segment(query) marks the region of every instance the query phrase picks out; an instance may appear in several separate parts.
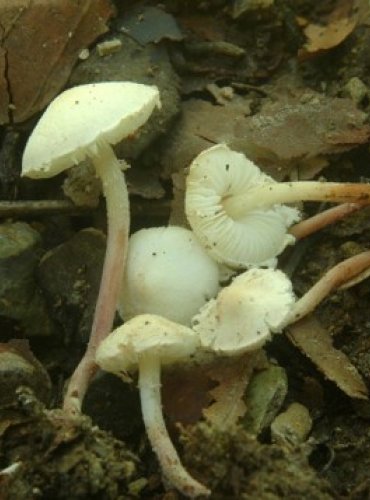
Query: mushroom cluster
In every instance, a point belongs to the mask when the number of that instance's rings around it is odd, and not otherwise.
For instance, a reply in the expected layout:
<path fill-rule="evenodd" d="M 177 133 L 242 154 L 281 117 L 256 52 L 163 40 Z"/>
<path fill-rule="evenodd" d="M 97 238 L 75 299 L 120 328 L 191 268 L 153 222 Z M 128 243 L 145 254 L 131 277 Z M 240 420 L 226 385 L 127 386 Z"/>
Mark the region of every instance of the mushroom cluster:
<path fill-rule="evenodd" d="M 370 194 L 370 187 L 362 184 L 310 183 L 277 183 L 239 153 L 231 151 L 224 145 L 217 145 L 201 153 L 192 163 L 187 181 L 186 213 L 193 232 L 179 227 L 165 227 L 140 230 L 130 237 L 127 263 L 119 304 L 120 315 L 127 321 L 103 341 L 97 351 L 97 364 L 127 381 L 127 373 L 138 369 L 143 418 L 149 438 L 168 483 L 190 498 L 211 493 L 185 470 L 168 435 L 161 410 L 160 387 L 160 366 L 177 362 L 184 363 L 193 360 L 199 363 L 217 356 L 236 356 L 259 349 L 276 333 L 281 332 L 284 327 L 311 312 L 331 291 L 350 278 L 362 279 L 370 264 L 370 252 L 366 252 L 334 268 L 300 299 L 296 300 L 290 279 L 280 270 L 274 269 L 277 257 L 287 245 L 294 243 L 295 237 L 287 230 L 301 218 L 298 210 L 284 204 L 304 200 L 320 200 L 366 202 Z M 323 226 L 354 210 L 358 206 L 348 203 L 338 210 L 331 211 L 318 223 L 300 228 L 301 234 L 306 234 L 313 228 Z M 234 268 L 248 268 L 218 292 L 220 273 L 216 263 Z"/>
<path fill-rule="evenodd" d="M 277 183 L 243 155 L 220 143 L 204 151 L 191 163 L 187 182 L 185 211 L 192 230 L 176 227 L 142 229 L 129 238 L 129 199 L 123 172 L 111 146 L 135 134 L 160 104 L 159 93 L 156 87 L 127 82 L 107 82 L 76 87 L 63 92 L 51 103 L 35 128 L 24 150 L 22 174 L 36 179 L 55 175 L 87 158 L 92 162 L 102 183 L 107 209 L 107 249 L 91 334 L 86 352 L 71 378 L 64 401 L 64 410 L 71 415 L 78 413 L 90 380 L 99 366 L 127 381 L 128 374 L 138 371 L 142 413 L 149 439 L 156 454 L 167 482 L 188 497 L 207 496 L 211 492 L 185 470 L 167 432 L 161 406 L 161 366 L 177 363 L 202 362 L 212 356 L 236 356 L 261 348 L 276 332 L 312 311 L 329 292 L 349 280 L 351 284 L 367 276 L 370 263 L 370 251 L 334 268 L 300 299 L 296 301 L 290 279 L 276 268 L 278 255 L 297 238 L 289 229 L 302 218 L 298 209 L 287 204 L 308 200 L 347 203 L 341 210 L 332 212 L 317 225 L 324 225 L 363 204 L 369 204 L 370 185 L 311 182 Z M 220 291 L 220 265 L 243 271 Z M 117 307 L 125 323 L 110 333 Z"/>
<path fill-rule="evenodd" d="M 157 456 L 167 483 L 189 497 L 205 496 L 210 494 L 209 490 L 190 475 L 184 468 L 167 432 L 161 407 L 161 367 L 177 363 L 203 362 L 218 356 L 238 356 L 258 349 L 271 339 L 271 334 L 281 332 L 283 328 L 308 314 L 333 290 L 348 282 L 352 285 L 369 274 L 370 260 L 370 250 L 346 260 L 329 271 L 299 300 L 295 299 L 291 281 L 282 271 L 274 269 L 249 269 L 241 274 L 219 292 L 216 298 L 209 300 L 192 319 L 192 327 L 185 326 L 157 314 L 138 314 L 112 332 L 97 348 L 96 361 L 101 368 L 118 376 L 126 382 L 130 373 L 138 370 L 140 395 L 143 419 L 151 445 Z"/>

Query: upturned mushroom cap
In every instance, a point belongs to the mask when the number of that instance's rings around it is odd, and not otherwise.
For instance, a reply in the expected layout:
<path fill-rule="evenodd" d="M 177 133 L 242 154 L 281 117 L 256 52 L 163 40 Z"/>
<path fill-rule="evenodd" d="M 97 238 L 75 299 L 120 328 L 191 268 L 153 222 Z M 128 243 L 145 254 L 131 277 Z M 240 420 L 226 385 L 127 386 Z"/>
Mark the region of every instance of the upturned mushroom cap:
<path fill-rule="evenodd" d="M 126 320 L 136 315 L 146 313 L 157 314 L 182 324 L 189 325 L 192 317 L 208 300 L 216 295 L 219 289 L 219 272 L 217 264 L 207 254 L 190 230 L 174 226 L 143 229 L 132 235 L 129 241 L 127 264 L 119 301 L 119 311 L 122 317 Z"/>
<path fill-rule="evenodd" d="M 290 280 L 284 273 L 278 270 L 266 269 L 251 269 L 238 276 L 229 286 L 224 288 L 215 299 L 209 301 L 193 319 L 193 328 L 200 336 L 201 345 L 206 348 L 225 355 L 241 354 L 258 348 L 271 338 L 271 332 L 279 331 L 284 321 L 289 314 L 295 301 Z"/>
<path fill-rule="evenodd" d="M 103 140 L 112 145 L 133 134 L 147 121 L 155 106 L 160 106 L 159 92 L 157 87 L 129 82 L 104 82 L 78 86 L 65 91 L 52 101 L 34 129 L 24 151 L 22 170 L 22 175 L 34 178 L 51 177 L 85 159 L 94 148 L 98 141 Z"/>
<path fill-rule="evenodd" d="M 118 374 L 131 371 L 137 369 L 141 357 L 149 354 L 154 355 L 160 359 L 162 365 L 171 364 L 190 357 L 195 351 L 199 345 L 198 335 L 190 329 L 157 315 L 144 314 L 135 317 L 116 329 L 102 341 L 97 350 L 96 357 L 96 363 L 106 371 Z"/>
<path fill-rule="evenodd" d="M 223 144 L 219 144 L 208 149 L 199 154 L 192 162 L 187 179 L 185 206 L 187 218 L 196 236 L 210 255 L 219 262 L 235 268 L 246 268 L 254 266 L 267 266 L 274 267 L 276 263 L 276 256 L 280 254 L 287 245 L 295 241 L 293 237 L 287 233 L 287 228 L 300 218 L 298 210 L 282 205 L 275 205 L 271 207 L 257 209 L 245 214 L 228 213 L 223 204 L 227 199 L 237 195 L 244 194 L 248 197 L 248 191 L 260 185 L 275 182 L 271 177 L 265 174 L 255 165 L 242 154 L 233 151 Z"/>

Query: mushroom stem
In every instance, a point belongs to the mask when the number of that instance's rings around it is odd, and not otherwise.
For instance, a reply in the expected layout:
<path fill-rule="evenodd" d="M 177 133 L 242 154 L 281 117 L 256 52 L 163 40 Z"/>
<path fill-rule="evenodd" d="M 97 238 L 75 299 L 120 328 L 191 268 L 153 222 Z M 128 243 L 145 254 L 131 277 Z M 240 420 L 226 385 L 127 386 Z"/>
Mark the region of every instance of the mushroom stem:
<path fill-rule="evenodd" d="M 368 276 L 367 270 L 370 266 L 370 251 L 366 251 L 349 258 L 340 263 L 325 273 L 323 277 L 296 302 L 285 324 L 290 324 L 295 322 L 312 312 L 322 300 L 326 298 L 330 292 L 346 284 L 353 284 L 357 283 Z"/>
<path fill-rule="evenodd" d="M 154 354 L 147 354 L 142 356 L 139 362 L 139 383 L 142 413 L 147 433 L 153 449 L 156 454 L 162 469 L 163 474 L 170 484 L 177 489 L 183 494 L 192 498 L 199 496 L 209 495 L 210 491 L 204 486 L 190 476 L 183 466 L 168 434 L 163 417 L 161 402 L 160 361 L 159 357 Z"/>
<path fill-rule="evenodd" d="M 342 202 L 370 202 L 370 185 L 358 183 L 339 183 L 308 181 L 296 181 L 298 182 L 275 183 L 268 183 L 254 188 L 249 191 L 247 195 L 238 195 L 226 198 L 222 202 L 225 210 L 231 217 L 236 218 L 240 217 L 252 210 L 277 204 L 285 204 L 294 203 L 300 201 L 329 201 L 341 203 Z"/>
<path fill-rule="evenodd" d="M 119 289 L 122 281 L 127 253 L 129 226 L 129 201 L 126 183 L 118 161 L 110 145 L 106 142 L 100 141 L 91 158 L 96 169 L 97 174 L 101 179 L 106 202 L 107 216 L 107 240 L 105 257 L 96 307 L 88 345 L 85 354 L 76 368 L 70 380 L 64 400 L 64 410 L 70 414 L 80 413 L 83 399 L 91 379 L 97 369 L 95 362 L 95 356 L 96 350 L 101 341 L 111 332 L 118 300 Z"/>
<path fill-rule="evenodd" d="M 359 203 L 344 203 L 323 211 L 309 218 L 297 223 L 290 228 L 289 233 L 295 237 L 298 240 L 302 239 L 328 226 L 361 209 L 363 205 Z"/>

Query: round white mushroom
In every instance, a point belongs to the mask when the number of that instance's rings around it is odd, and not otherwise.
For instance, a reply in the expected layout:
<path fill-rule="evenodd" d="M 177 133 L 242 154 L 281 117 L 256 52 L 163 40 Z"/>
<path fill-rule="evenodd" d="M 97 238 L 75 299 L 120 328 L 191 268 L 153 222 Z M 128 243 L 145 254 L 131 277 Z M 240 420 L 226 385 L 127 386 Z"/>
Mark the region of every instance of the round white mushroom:
<path fill-rule="evenodd" d="M 282 271 L 270 269 L 251 269 L 241 274 L 228 286 L 221 290 L 217 297 L 208 302 L 193 319 L 193 330 L 199 334 L 202 347 L 206 350 L 223 355 L 237 355 L 257 349 L 266 343 L 271 337 L 271 333 L 279 332 L 285 320 L 290 313 L 295 301 L 291 281 Z"/>
<path fill-rule="evenodd" d="M 95 370 L 94 358 L 97 345 L 111 330 L 117 303 L 119 289 L 122 279 L 127 248 L 129 225 L 129 203 L 127 189 L 123 173 L 111 145 L 116 143 L 134 134 L 147 120 L 156 106 L 160 106 L 159 93 L 157 87 L 127 82 L 104 82 L 93 84 L 83 85 L 66 90 L 52 101 L 34 129 L 25 147 L 22 164 L 22 175 L 36 179 L 54 176 L 87 158 L 91 160 L 102 183 L 107 209 L 108 227 L 106 255 L 89 344 L 86 353 L 72 377 L 66 394 L 64 407 L 68 412 L 75 413 L 80 411 L 81 403 L 89 381 Z"/>
<path fill-rule="evenodd" d="M 126 320 L 140 314 L 147 313 L 158 314 L 184 325 L 190 325 L 191 319 L 206 302 L 217 294 L 219 287 L 219 272 L 217 264 L 205 251 L 190 230 L 174 226 L 143 229 L 132 235 L 129 240 L 127 263 L 119 299 L 119 311 L 122 317 Z"/>
<path fill-rule="evenodd" d="M 210 494 L 209 490 L 193 478 L 189 474 L 184 468 L 166 430 L 162 412 L 161 399 L 161 385 L 160 374 L 162 365 L 186 361 L 195 353 L 199 345 L 199 336 L 189 328 L 178 324 L 159 316 L 146 314 L 134 317 L 110 334 L 100 345 L 96 354 L 96 361 L 101 368 L 125 379 L 127 372 L 139 370 L 139 383 L 141 403 L 143 418 L 150 442 L 159 460 L 164 476 L 168 482 L 186 496 L 193 497 Z"/>

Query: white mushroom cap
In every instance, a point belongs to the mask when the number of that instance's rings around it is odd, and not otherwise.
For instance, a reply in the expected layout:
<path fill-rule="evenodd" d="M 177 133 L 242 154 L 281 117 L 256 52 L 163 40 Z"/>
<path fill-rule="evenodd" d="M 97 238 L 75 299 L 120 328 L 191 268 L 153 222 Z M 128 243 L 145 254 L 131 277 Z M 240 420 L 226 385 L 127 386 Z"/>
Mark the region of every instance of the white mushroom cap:
<path fill-rule="evenodd" d="M 219 144 L 200 153 L 192 162 L 187 180 L 185 207 L 187 218 L 196 236 L 207 251 L 215 260 L 235 268 L 246 268 L 254 266 L 266 266 L 275 267 L 277 257 L 287 245 L 295 241 L 293 237 L 287 233 L 287 228 L 301 217 L 295 208 L 280 205 L 252 210 L 246 214 L 229 212 L 223 205 L 228 198 L 243 194 L 247 197 L 249 190 L 263 184 L 270 184 L 275 182 L 272 178 L 264 173 L 242 154 L 233 151 L 223 144 Z"/>
<path fill-rule="evenodd" d="M 118 308 L 121 316 L 126 320 L 139 314 L 148 313 L 157 314 L 182 324 L 189 325 L 192 318 L 197 312 L 208 300 L 216 295 L 219 289 L 219 272 L 217 264 L 207 254 L 190 230 L 174 226 L 143 229 L 132 235 L 129 241 L 127 265 L 120 296 Z"/>
<path fill-rule="evenodd" d="M 266 269 L 251 269 L 238 276 L 229 286 L 224 288 L 215 299 L 210 300 L 193 319 L 193 328 L 200 336 L 201 346 L 224 355 L 234 355 L 257 349 L 270 339 L 272 332 L 278 332 L 292 309 L 295 301 L 290 280 L 284 273 L 278 270 Z"/>
<path fill-rule="evenodd" d="M 144 314 L 135 317 L 116 329 L 102 341 L 97 350 L 96 357 L 96 362 L 102 369 L 116 374 L 137 369 L 141 357 L 145 357 L 147 353 L 160 359 L 162 365 L 171 364 L 189 358 L 199 346 L 199 336 L 189 328 L 157 315 Z"/>
<path fill-rule="evenodd" d="M 36 126 L 26 146 L 23 158 L 22 175 L 34 178 L 51 177 L 85 159 L 94 148 L 95 144 L 100 140 L 115 144 L 134 133 L 147 121 L 155 106 L 160 106 L 159 92 L 157 87 L 129 82 L 104 82 L 78 86 L 65 91 L 52 101 Z"/>

